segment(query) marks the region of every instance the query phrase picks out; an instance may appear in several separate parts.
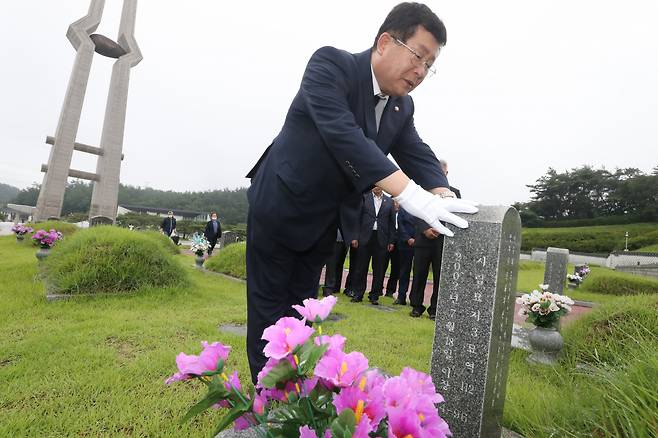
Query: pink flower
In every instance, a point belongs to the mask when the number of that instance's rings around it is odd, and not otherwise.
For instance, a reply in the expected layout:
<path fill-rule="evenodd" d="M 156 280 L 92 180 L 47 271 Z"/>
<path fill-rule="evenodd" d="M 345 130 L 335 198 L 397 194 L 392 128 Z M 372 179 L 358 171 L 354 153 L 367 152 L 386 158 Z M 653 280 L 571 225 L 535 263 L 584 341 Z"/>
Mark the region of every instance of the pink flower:
<path fill-rule="evenodd" d="M 444 398 L 436 392 L 436 389 L 429 375 L 418 371 L 408 367 L 405 367 L 399 376 L 406 381 L 412 392 L 425 395 L 429 398 L 432 403 L 440 403 L 444 401 Z"/>
<path fill-rule="evenodd" d="M 291 306 L 306 320 L 317 323 L 324 321 L 327 317 L 336 303 L 337 299 L 335 296 L 331 295 L 320 300 L 311 298 L 303 300 L 303 306 L 297 305 Z"/>
<path fill-rule="evenodd" d="M 312 429 L 305 425 L 306 426 L 301 426 L 299 429 L 299 437 L 302 438 L 318 438 L 316 432 Z M 331 438 L 331 434 L 330 430 L 326 430 L 324 436 L 324 438 Z"/>
<path fill-rule="evenodd" d="M 337 386 L 344 387 L 351 386 L 355 381 L 368 367 L 368 360 L 361 352 L 353 352 L 346 354 L 337 350 L 328 350 L 316 365 L 314 375 L 327 380 Z"/>
<path fill-rule="evenodd" d="M 219 360 L 226 361 L 231 347 L 225 346 L 218 342 L 210 344 L 206 341 L 202 341 L 204 349 L 199 356 L 192 355 L 188 355 L 182 352 L 176 357 L 176 362 L 179 372 L 174 374 L 165 381 L 166 384 L 170 384 L 175 381 L 186 380 L 201 375 L 205 372 L 209 372 L 217 370 Z"/>
<path fill-rule="evenodd" d="M 262 339 L 269 341 L 264 349 L 264 353 L 268 358 L 281 359 L 292 353 L 295 348 L 305 343 L 308 338 L 312 335 L 313 329 L 305 325 L 304 322 L 292 317 L 285 317 L 280 319 L 273 325 L 265 329 L 262 336 Z"/>
<path fill-rule="evenodd" d="M 424 435 L 420 426 L 420 421 L 418 417 L 415 413 L 403 408 L 388 409 L 388 438 L 400 438 L 407 437 L 420 438 Z"/>
<path fill-rule="evenodd" d="M 314 340 L 316 345 L 330 344 L 327 351 L 332 350 L 337 350 L 342 351 L 345 344 L 346 338 L 339 334 L 335 334 L 337 335 L 329 336 L 325 335 L 321 336 L 317 336 Z"/>

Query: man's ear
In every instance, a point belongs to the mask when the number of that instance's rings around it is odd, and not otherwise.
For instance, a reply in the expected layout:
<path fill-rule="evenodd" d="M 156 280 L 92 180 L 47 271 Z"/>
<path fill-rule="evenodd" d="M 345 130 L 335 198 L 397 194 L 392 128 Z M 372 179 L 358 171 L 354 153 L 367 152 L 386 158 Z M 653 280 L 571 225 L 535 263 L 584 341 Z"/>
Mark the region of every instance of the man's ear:
<path fill-rule="evenodd" d="M 379 37 L 377 41 L 376 51 L 381 56 L 388 46 L 393 40 L 391 35 L 387 32 L 383 32 Z"/>

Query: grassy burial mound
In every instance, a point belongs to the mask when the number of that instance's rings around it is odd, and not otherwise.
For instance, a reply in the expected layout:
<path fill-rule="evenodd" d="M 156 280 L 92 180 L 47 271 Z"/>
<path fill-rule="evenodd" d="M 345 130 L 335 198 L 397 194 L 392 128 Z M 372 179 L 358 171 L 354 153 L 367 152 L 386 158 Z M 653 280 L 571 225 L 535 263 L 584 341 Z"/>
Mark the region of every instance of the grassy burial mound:
<path fill-rule="evenodd" d="M 145 287 L 165 287 L 185 283 L 186 275 L 178 261 L 174 259 L 172 248 L 162 239 L 154 233 L 141 233 L 110 226 L 100 226 L 79 231 L 56 246 L 44 264 L 42 275 L 50 293 L 65 294 L 85 294 L 130 292 Z"/>

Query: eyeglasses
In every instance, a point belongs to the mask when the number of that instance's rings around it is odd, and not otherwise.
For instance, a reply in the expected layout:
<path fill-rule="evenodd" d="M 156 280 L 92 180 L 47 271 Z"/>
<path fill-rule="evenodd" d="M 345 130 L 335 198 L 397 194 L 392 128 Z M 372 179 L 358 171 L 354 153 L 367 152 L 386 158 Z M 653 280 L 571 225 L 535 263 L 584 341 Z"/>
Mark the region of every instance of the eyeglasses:
<path fill-rule="evenodd" d="M 420 55 L 413 49 L 407 45 L 399 39 L 393 36 L 394 41 L 400 45 L 404 47 L 413 55 L 412 60 L 412 64 L 417 67 L 422 65 L 425 69 L 427 73 L 427 77 L 430 77 L 436 74 L 436 69 L 430 64 L 426 61 L 423 61 L 423 57 Z"/>

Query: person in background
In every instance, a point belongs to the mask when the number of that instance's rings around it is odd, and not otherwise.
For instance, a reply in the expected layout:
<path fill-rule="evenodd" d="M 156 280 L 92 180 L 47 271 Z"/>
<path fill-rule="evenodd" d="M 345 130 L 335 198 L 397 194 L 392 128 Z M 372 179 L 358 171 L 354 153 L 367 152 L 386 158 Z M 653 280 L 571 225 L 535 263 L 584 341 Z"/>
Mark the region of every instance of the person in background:
<path fill-rule="evenodd" d="M 433 279 L 433 285 L 430 305 L 427 309 L 430 319 L 434 320 L 436 312 L 444 238 L 444 235 L 429 225 L 425 221 L 416 218 L 416 232 L 414 246 L 414 262 L 413 271 L 414 273 L 410 301 L 412 308 L 410 315 L 412 317 L 420 317 L 426 309 L 423 303 L 424 299 L 424 293 L 429 271 L 430 264 L 432 265 Z M 440 164 L 445 175 L 448 176 L 448 163 L 444 160 L 439 160 Z M 457 198 L 461 198 L 460 190 L 450 186 L 450 190 Z"/>
<path fill-rule="evenodd" d="M 218 219 L 218 215 L 216 211 L 211 211 L 210 216 L 210 221 L 207 222 L 204 232 L 204 235 L 209 242 L 209 246 L 207 252 L 209 257 L 211 256 L 218 239 L 221 237 L 222 233 L 221 225 Z"/>
<path fill-rule="evenodd" d="M 397 244 L 399 261 L 399 281 L 397 293 L 397 297 L 393 304 L 398 305 L 406 305 L 407 294 L 409 286 L 411 270 L 414 256 L 415 232 L 415 225 L 414 227 L 415 218 L 405 211 L 404 209 L 400 208 L 397 218 L 398 218 Z"/>
<path fill-rule="evenodd" d="M 176 234 L 175 233 L 176 227 L 176 219 L 174 216 L 173 211 L 168 211 L 167 217 L 164 219 L 161 225 L 161 229 L 163 233 L 170 237 L 171 237 L 172 233 Z"/>
<path fill-rule="evenodd" d="M 332 256 L 328 259 L 325 270 L 325 280 L 323 288 L 323 296 L 325 297 L 335 293 L 339 293 L 341 287 L 343 275 L 343 266 L 347 253 L 347 249 L 341 232 L 337 229 L 337 235 Z"/>
<path fill-rule="evenodd" d="M 400 207 L 397 201 L 393 200 L 393 207 L 395 219 L 395 231 L 393 247 L 391 251 L 387 252 L 384 265 L 384 272 L 388 271 L 390 261 L 390 273 L 386 285 L 385 296 L 389 297 L 393 297 L 397 287 L 400 276 L 400 269 L 398 245 L 398 240 L 397 236 L 399 224 L 398 223 L 398 219 Z"/>

